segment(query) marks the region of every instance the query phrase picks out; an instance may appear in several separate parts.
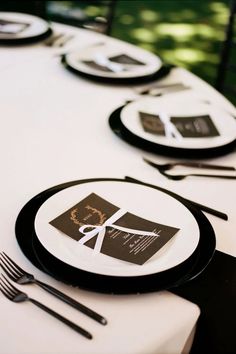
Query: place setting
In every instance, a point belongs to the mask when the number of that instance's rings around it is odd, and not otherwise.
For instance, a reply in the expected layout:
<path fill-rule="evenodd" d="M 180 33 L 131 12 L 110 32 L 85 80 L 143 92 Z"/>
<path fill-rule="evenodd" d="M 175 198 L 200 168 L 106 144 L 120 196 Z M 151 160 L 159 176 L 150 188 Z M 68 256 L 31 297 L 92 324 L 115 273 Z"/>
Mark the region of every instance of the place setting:
<path fill-rule="evenodd" d="M 160 57 L 148 51 L 125 42 L 113 41 L 107 40 L 103 41 L 67 52 L 62 55 L 62 63 L 67 69 L 80 76 L 99 82 L 117 84 L 132 84 L 155 80 L 166 76 L 171 70 L 172 66 L 164 63 Z"/>
<path fill-rule="evenodd" d="M 199 161 L 182 160 L 171 162 L 167 162 L 163 164 L 156 162 L 152 159 L 146 158 L 148 157 L 143 157 L 143 161 L 157 170 L 160 174 L 168 179 L 178 181 L 182 180 L 188 177 L 204 177 L 213 178 L 232 179 L 236 179 L 236 169 L 234 166 L 218 165 L 211 163 L 206 163 Z M 176 175 L 176 168 L 178 172 Z M 177 174 L 180 172 L 181 170 L 181 174 Z"/>
<path fill-rule="evenodd" d="M 97 292 L 115 294 L 132 294 L 171 289 L 190 281 L 199 275 L 206 267 L 213 257 L 215 250 L 215 235 L 212 226 L 199 207 L 190 201 L 170 191 L 126 177 L 125 179 L 104 178 L 73 181 L 49 188 L 31 199 L 22 209 L 17 218 L 15 226 L 16 238 L 23 253 L 38 268 L 58 280 L 70 285 Z"/>
<path fill-rule="evenodd" d="M 163 155 L 182 158 L 202 158 L 220 156 L 228 153 L 235 148 L 236 134 L 236 124 L 235 117 L 228 112 L 213 103 L 211 104 L 192 88 L 187 85 L 182 83 L 168 85 L 158 85 L 136 92 L 142 95 L 133 100 L 129 100 L 124 106 L 118 108 L 112 112 L 109 118 L 109 125 L 113 132 L 120 138 L 130 144 L 150 152 Z"/>
<path fill-rule="evenodd" d="M 0 12 L 0 45 L 14 45 L 32 43 L 45 39 L 52 34 L 52 30 L 49 23 L 45 20 L 37 16 L 28 14 L 12 12 Z"/>

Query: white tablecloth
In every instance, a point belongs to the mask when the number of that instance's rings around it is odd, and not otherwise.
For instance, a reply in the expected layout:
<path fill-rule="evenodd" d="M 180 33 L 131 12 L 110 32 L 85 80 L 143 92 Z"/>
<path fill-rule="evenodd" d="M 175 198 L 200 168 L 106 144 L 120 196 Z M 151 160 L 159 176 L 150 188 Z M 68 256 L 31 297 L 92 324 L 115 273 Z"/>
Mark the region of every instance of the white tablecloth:
<path fill-rule="evenodd" d="M 14 224 L 19 211 L 26 202 L 41 191 L 64 182 L 85 178 L 108 177 L 122 178 L 127 175 L 175 191 L 183 196 L 225 212 L 230 216 L 227 222 L 213 216 L 207 215 L 215 230 L 217 239 L 217 249 L 229 254 L 236 256 L 235 231 L 236 227 L 235 208 L 236 192 L 235 181 L 212 179 L 189 178 L 182 181 L 171 181 L 162 176 L 154 169 L 143 162 L 142 156 L 149 156 L 164 162 L 166 158 L 147 153 L 129 145 L 116 137 L 109 127 L 108 120 L 110 113 L 134 95 L 132 87 L 99 84 L 76 76 L 65 69 L 56 53 L 75 48 L 80 48 L 104 39 L 102 35 L 62 25 L 54 24 L 54 28 L 77 35 L 64 49 L 50 48 L 41 44 L 16 47 L 0 47 L 0 105 L 1 119 L 0 142 L 1 165 L 0 204 L 0 249 L 5 251 L 19 264 L 42 280 L 51 284 L 101 313 L 109 320 L 108 326 L 102 326 L 54 298 L 35 286 L 20 287 L 33 297 L 47 304 L 93 333 L 94 339 L 90 342 L 27 302 L 17 306 L 0 295 L 0 353 L 57 353 L 148 354 L 181 353 L 189 336 L 197 321 L 200 311 L 196 305 L 166 291 L 140 295 L 119 296 L 99 294 L 69 287 L 54 280 L 37 269 L 24 257 L 15 239 Z M 235 115 L 235 109 L 229 102 L 203 81 L 183 69 L 175 69 L 162 81 L 169 82 L 183 81 L 194 86 L 205 96 Z M 226 156 L 208 160 L 213 163 L 236 165 L 236 155 L 234 151 Z"/>

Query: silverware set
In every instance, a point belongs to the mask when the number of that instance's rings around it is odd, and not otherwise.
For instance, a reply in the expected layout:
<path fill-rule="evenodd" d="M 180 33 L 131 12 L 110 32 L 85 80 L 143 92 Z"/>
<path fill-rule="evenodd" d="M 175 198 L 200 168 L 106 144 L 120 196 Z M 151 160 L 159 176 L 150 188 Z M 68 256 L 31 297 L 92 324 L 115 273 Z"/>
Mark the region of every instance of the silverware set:
<path fill-rule="evenodd" d="M 107 325 L 107 320 L 102 316 L 94 311 L 53 287 L 36 279 L 33 275 L 25 271 L 20 267 L 5 253 L 1 251 L 0 256 L 0 265 L 3 270 L 10 279 L 14 282 L 21 285 L 30 284 L 35 284 L 42 288 L 59 299 L 64 302 L 103 325 Z M 29 301 L 44 310 L 48 313 L 60 320 L 65 324 L 87 338 L 92 340 L 92 335 L 86 330 L 57 313 L 46 306 L 31 298 L 27 294 L 22 292 L 13 286 L 7 279 L 3 274 L 0 280 L 0 291 L 10 300 L 14 302 L 20 302 Z"/>
<path fill-rule="evenodd" d="M 74 36 L 70 34 L 58 33 L 53 33 L 51 36 L 44 41 L 44 45 L 50 47 L 57 47 L 57 48 L 65 46 L 68 42 L 74 38 Z"/>
<path fill-rule="evenodd" d="M 158 83 L 147 85 L 144 87 L 135 89 L 135 93 L 141 96 L 151 96 L 155 97 L 160 96 L 171 93 L 174 93 L 191 89 L 191 87 L 186 85 L 181 82 L 177 82 L 173 83 L 167 84 L 162 84 Z"/>
<path fill-rule="evenodd" d="M 174 180 L 182 180 L 190 176 L 204 177 L 215 178 L 232 179 L 236 179 L 236 175 L 210 174 L 193 173 L 177 175 L 178 174 L 170 174 L 165 171 L 167 171 L 172 169 L 177 166 L 181 166 L 200 169 L 218 170 L 225 171 L 236 171 L 236 168 L 232 166 L 227 166 L 208 164 L 200 162 L 184 162 L 186 161 L 180 162 L 169 163 L 163 164 L 159 164 L 155 162 L 151 161 L 146 158 L 143 158 L 144 161 L 156 169 L 164 176 L 169 179 Z"/>
<path fill-rule="evenodd" d="M 83 48 L 76 48 L 79 50 L 83 50 L 81 49 L 86 50 L 92 48 L 104 46 L 107 43 L 103 41 L 98 41 L 100 42 L 95 42 L 86 46 L 83 46 Z M 59 56 L 63 56 L 71 53 L 76 49 L 71 50 L 67 51 L 63 51 L 54 55 L 55 57 Z"/>
<path fill-rule="evenodd" d="M 89 339 L 92 339 L 92 335 L 87 331 L 81 327 L 74 323 L 64 317 L 35 299 L 31 298 L 25 293 L 19 290 L 12 285 L 4 275 L 0 278 L 0 289 L 3 294 L 4 295 L 11 301 L 18 303 L 28 301 L 32 303 L 43 310 L 59 320 L 77 332 Z"/>

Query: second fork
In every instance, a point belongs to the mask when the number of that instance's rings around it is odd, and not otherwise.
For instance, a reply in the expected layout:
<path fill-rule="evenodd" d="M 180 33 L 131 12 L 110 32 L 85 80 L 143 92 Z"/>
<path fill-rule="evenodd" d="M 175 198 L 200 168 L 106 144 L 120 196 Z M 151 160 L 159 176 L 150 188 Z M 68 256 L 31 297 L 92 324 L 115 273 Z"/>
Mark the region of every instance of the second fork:
<path fill-rule="evenodd" d="M 39 286 L 51 294 L 88 316 L 101 324 L 106 325 L 108 321 L 102 316 L 91 309 L 82 304 L 63 293 L 55 288 L 36 279 L 32 274 L 28 273 L 21 268 L 8 256 L 7 256 L 5 252 L 0 252 L 0 264 L 5 273 L 8 275 L 11 280 L 17 283 L 22 285 L 27 284 L 35 284 Z"/>
<path fill-rule="evenodd" d="M 6 277 L 2 275 L 0 279 L 0 290 L 4 296 L 5 296 L 11 301 L 18 303 L 22 302 L 29 301 L 35 305 L 51 315 L 59 320 L 68 326 L 88 339 L 92 339 L 92 335 L 88 331 L 74 323 L 69 320 L 53 310 L 46 306 L 40 302 L 34 299 L 29 297 L 26 293 L 22 292 L 16 288 L 8 281 Z"/>
<path fill-rule="evenodd" d="M 198 168 L 207 169 L 223 170 L 234 171 L 236 170 L 235 167 L 231 166 L 216 165 L 199 162 L 185 161 L 174 162 L 172 163 L 158 164 L 151 161 L 146 158 L 143 158 L 143 160 L 147 163 L 160 171 L 166 171 L 171 169 L 176 166 L 181 166 Z"/>

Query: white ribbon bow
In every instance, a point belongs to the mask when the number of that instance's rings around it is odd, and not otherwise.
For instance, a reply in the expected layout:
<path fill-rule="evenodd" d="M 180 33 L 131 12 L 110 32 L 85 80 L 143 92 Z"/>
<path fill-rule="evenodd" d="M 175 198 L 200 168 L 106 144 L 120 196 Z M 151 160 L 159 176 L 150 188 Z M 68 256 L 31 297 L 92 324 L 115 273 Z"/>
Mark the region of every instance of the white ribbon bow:
<path fill-rule="evenodd" d="M 118 73 L 124 71 L 124 67 L 123 65 L 118 63 L 114 63 L 111 61 L 106 57 L 102 54 L 100 53 L 96 53 L 94 56 L 94 60 L 97 64 L 105 67 L 116 73 Z"/>
<path fill-rule="evenodd" d="M 159 117 L 164 126 L 165 132 L 166 137 L 169 138 L 173 138 L 173 137 L 177 139 L 177 140 L 181 140 L 182 139 L 182 135 L 180 134 L 178 130 L 175 126 L 171 121 L 169 115 L 165 112 L 161 111 L 163 112 L 159 112 Z"/>
<path fill-rule="evenodd" d="M 106 227 L 111 227 L 118 230 L 125 232 L 132 233 L 139 235 L 150 236 L 154 236 L 158 237 L 161 236 L 153 232 L 144 231 L 123 227 L 116 225 L 112 224 L 115 222 L 119 219 L 125 214 L 128 212 L 124 211 L 126 210 L 120 209 L 118 211 L 105 221 L 103 225 L 92 225 L 88 224 L 84 225 L 79 228 L 79 232 L 83 233 L 85 236 L 81 238 L 78 242 L 81 244 L 85 243 L 94 237 L 98 234 L 95 245 L 94 250 L 98 254 L 101 250 L 106 231 Z M 93 228 L 93 230 L 85 232 L 86 227 L 87 228 Z"/>

